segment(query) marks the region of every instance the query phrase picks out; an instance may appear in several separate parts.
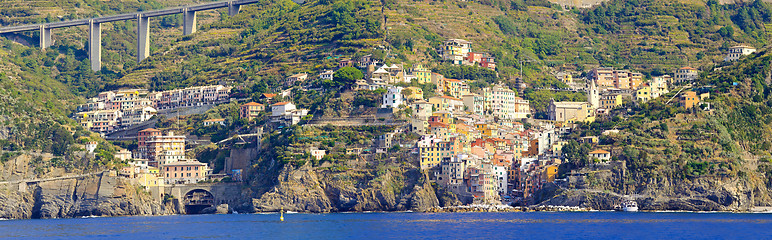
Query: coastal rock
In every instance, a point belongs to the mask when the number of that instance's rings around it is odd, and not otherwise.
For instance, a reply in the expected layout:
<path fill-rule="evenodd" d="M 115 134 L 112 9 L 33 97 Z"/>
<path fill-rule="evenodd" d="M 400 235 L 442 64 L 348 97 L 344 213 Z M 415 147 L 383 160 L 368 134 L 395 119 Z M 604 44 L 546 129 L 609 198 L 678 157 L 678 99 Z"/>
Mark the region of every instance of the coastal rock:
<path fill-rule="evenodd" d="M 232 212 L 228 204 L 221 204 L 219 205 L 205 208 L 199 213 L 204 214 L 231 214 Z"/>
<path fill-rule="evenodd" d="M 278 184 L 270 191 L 264 194 L 259 199 L 253 199 L 253 205 L 257 211 L 264 212 L 273 212 L 278 211 L 283 207 L 286 211 L 309 212 L 329 212 L 333 210 L 330 200 L 321 186 L 316 174 L 307 166 L 295 170 L 289 165 L 285 165 L 279 176 Z"/>
<path fill-rule="evenodd" d="M 440 205 L 435 189 L 430 183 L 427 176 L 418 169 L 405 167 L 398 165 L 388 168 L 373 175 L 368 171 L 333 171 L 316 169 L 307 164 L 296 169 L 289 165 L 285 165 L 281 171 L 273 188 L 260 196 L 253 199 L 254 210 L 262 212 L 275 212 L 282 208 L 287 211 L 308 212 L 336 212 L 359 211 L 425 211 Z"/>
<path fill-rule="evenodd" d="M 113 216 L 136 215 L 150 215 L 165 214 L 164 208 L 161 204 L 153 202 L 150 196 L 137 189 L 123 179 L 102 175 L 97 175 L 75 179 L 49 181 L 30 184 L 26 192 L 10 189 L 4 193 L 0 193 L 0 217 L 12 219 L 41 218 L 66 218 L 86 216 Z"/>

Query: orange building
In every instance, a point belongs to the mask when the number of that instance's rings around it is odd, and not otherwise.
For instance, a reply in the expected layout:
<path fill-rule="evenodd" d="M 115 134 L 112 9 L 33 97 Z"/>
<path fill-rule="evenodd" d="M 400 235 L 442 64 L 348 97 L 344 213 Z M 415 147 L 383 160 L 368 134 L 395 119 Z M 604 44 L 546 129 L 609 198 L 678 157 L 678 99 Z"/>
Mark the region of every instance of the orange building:
<path fill-rule="evenodd" d="M 681 95 L 679 100 L 681 105 L 682 106 L 688 109 L 689 109 L 699 104 L 700 100 L 697 95 L 696 92 L 692 91 L 686 91 L 681 94 Z"/>
<path fill-rule="evenodd" d="M 196 160 L 190 159 L 187 160 L 179 161 L 163 165 L 161 169 L 163 170 L 162 174 L 165 178 L 166 184 L 181 184 L 196 183 L 200 181 L 206 180 L 208 169 L 206 163 L 202 163 Z"/>
<path fill-rule="evenodd" d="M 264 111 L 266 107 L 262 104 L 254 102 L 250 102 L 250 103 L 243 104 L 240 108 L 240 116 L 241 118 L 245 118 L 249 120 L 251 120 L 260 115 L 259 114 L 259 113 Z"/>

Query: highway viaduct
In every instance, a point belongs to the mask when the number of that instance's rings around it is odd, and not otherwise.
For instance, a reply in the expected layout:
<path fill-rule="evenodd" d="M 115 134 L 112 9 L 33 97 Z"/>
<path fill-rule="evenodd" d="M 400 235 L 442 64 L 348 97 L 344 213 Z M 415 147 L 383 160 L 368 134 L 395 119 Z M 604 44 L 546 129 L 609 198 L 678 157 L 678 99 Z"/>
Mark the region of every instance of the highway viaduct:
<path fill-rule="evenodd" d="M 59 22 L 34 24 L 0 28 L 0 34 L 16 33 L 30 31 L 40 31 L 40 47 L 44 49 L 52 45 L 52 29 L 86 25 L 88 25 L 89 33 L 89 57 L 92 71 L 97 71 L 101 70 L 101 23 L 120 21 L 137 20 L 137 61 L 140 62 L 150 55 L 149 43 L 150 38 L 149 29 L 149 18 L 177 14 L 183 14 L 183 35 L 189 35 L 196 32 L 196 12 L 221 8 L 228 8 L 228 12 L 231 17 L 238 14 L 242 5 L 254 4 L 259 2 L 259 0 L 230 0 L 189 6 L 177 7 L 159 10 L 147 11 L 115 15 L 111 16 L 83 19 Z"/>

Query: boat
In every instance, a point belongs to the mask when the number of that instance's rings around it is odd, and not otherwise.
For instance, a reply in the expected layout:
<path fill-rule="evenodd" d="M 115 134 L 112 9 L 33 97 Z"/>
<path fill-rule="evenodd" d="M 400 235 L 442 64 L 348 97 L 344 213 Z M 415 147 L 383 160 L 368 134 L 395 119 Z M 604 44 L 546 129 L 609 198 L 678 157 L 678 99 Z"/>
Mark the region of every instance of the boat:
<path fill-rule="evenodd" d="M 629 212 L 637 212 L 638 210 L 638 206 L 636 201 L 630 200 L 625 200 L 621 205 L 621 207 L 622 211 Z"/>

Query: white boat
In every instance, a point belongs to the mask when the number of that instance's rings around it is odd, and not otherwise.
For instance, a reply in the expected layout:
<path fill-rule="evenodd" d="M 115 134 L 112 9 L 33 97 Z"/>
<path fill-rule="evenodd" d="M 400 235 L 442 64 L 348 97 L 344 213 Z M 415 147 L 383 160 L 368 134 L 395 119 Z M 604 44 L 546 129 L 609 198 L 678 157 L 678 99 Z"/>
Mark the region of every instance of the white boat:
<path fill-rule="evenodd" d="M 628 212 L 637 212 L 638 210 L 638 206 L 636 201 L 631 200 L 627 200 L 623 202 L 621 206 L 623 211 Z"/>

